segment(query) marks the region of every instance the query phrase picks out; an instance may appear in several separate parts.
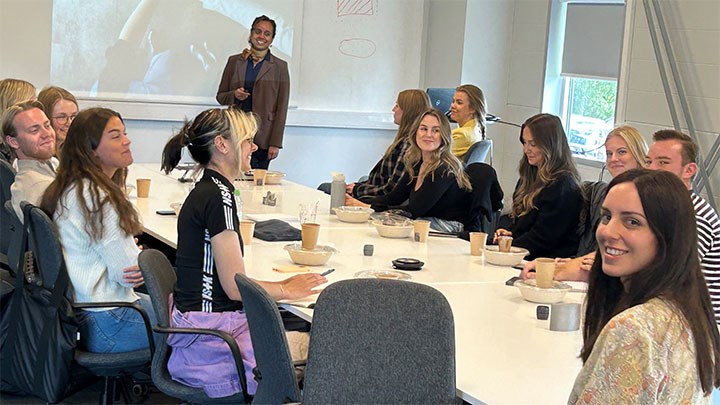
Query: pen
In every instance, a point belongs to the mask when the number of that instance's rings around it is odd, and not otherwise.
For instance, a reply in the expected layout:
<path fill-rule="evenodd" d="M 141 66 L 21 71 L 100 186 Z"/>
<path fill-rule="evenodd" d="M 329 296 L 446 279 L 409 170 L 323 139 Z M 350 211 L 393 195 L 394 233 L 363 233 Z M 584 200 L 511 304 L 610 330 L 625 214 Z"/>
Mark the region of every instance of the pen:
<path fill-rule="evenodd" d="M 335 269 L 333 268 L 331 268 L 320 274 L 322 276 L 326 276 L 335 271 Z"/>

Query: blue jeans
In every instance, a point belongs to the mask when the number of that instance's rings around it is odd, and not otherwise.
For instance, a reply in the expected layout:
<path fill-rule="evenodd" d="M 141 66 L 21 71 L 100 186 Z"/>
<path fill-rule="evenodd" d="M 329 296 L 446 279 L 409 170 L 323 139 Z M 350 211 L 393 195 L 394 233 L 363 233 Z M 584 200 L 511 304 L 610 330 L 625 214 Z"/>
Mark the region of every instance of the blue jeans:
<path fill-rule="evenodd" d="M 149 344 L 144 323 L 140 314 L 133 308 L 119 307 L 110 310 L 102 311 L 79 311 L 78 318 L 80 322 L 79 328 L 81 339 L 81 343 L 87 351 L 97 353 L 112 353 L 132 351 L 148 348 Z M 137 294 L 141 298 L 136 302 L 147 312 L 152 328 L 156 323 L 156 319 L 149 296 L 145 294 Z"/>

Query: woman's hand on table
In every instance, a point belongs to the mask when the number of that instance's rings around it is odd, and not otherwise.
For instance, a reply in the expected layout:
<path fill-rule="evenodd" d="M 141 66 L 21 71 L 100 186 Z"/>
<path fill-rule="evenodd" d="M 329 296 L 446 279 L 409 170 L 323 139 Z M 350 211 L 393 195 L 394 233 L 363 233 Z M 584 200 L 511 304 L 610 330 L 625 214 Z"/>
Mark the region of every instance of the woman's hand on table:
<path fill-rule="evenodd" d="M 558 281 L 587 281 L 589 276 L 589 267 L 584 263 L 589 259 L 592 266 L 592 259 L 588 258 L 589 254 L 578 258 L 555 258 L 556 267 L 554 279 Z M 533 279 L 537 276 L 534 271 L 537 263 L 533 260 L 525 263 L 521 272 L 520 277 L 523 279 Z M 594 257 L 594 253 L 592 253 L 593 259 Z"/>
<path fill-rule="evenodd" d="M 282 299 L 287 299 L 291 300 L 303 298 L 310 295 L 318 293 L 315 288 L 327 282 L 327 279 L 322 275 L 315 273 L 307 273 L 293 276 L 281 282 L 280 281 L 281 289 L 283 294 Z"/>
<path fill-rule="evenodd" d="M 365 207 L 369 208 L 371 204 L 366 204 L 354 198 L 351 195 L 347 194 L 345 196 L 345 205 L 348 206 L 354 206 Z"/>
<path fill-rule="evenodd" d="M 503 236 L 512 236 L 512 232 L 502 228 L 500 228 L 496 230 L 493 238 L 493 243 L 497 244 L 497 241 L 498 237 Z"/>
<path fill-rule="evenodd" d="M 347 194 L 352 195 L 353 189 L 354 191 L 355 183 L 350 183 L 346 185 L 346 192 Z"/>

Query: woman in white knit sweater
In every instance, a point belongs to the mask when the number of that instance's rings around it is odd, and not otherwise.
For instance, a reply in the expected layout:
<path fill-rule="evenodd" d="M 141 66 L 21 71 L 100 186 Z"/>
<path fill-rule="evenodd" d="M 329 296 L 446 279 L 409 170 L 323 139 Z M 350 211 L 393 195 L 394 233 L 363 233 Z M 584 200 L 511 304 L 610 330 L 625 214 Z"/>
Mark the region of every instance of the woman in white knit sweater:
<path fill-rule="evenodd" d="M 134 293 L 133 287 L 144 282 L 137 266 L 138 249 L 132 236 L 141 233 L 140 218 L 123 192 L 128 167 L 133 161 L 124 124 L 118 112 L 103 108 L 92 108 L 80 112 L 70 127 L 55 181 L 46 190 L 41 205 L 44 211 L 55 220 L 60 234 L 69 275 L 73 286 L 75 303 L 86 303 L 115 301 L 138 302 L 150 316 L 154 315 L 148 296 Z M 118 307 L 87 310 L 79 313 L 81 341 L 90 352 L 120 352 L 136 350 L 148 347 L 148 340 L 142 319 L 138 312 L 128 308 Z"/>

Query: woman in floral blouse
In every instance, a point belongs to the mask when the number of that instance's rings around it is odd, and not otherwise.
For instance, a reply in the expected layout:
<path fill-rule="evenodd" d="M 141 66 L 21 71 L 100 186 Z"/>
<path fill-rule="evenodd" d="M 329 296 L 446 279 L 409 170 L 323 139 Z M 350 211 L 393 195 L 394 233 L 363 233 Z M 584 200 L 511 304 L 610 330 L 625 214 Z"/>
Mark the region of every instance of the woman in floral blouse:
<path fill-rule="evenodd" d="M 591 270 L 583 331 L 584 345 L 581 354 L 584 365 L 576 381 L 568 402 L 583 404 L 637 403 L 692 403 L 709 402 L 709 396 L 714 387 L 720 386 L 720 337 L 716 327 L 707 289 L 700 268 L 696 247 L 696 230 L 694 210 L 686 189 L 673 173 L 640 169 L 626 172 L 612 179 L 601 210 L 601 220 L 596 233 L 598 243 L 597 258 Z"/>

